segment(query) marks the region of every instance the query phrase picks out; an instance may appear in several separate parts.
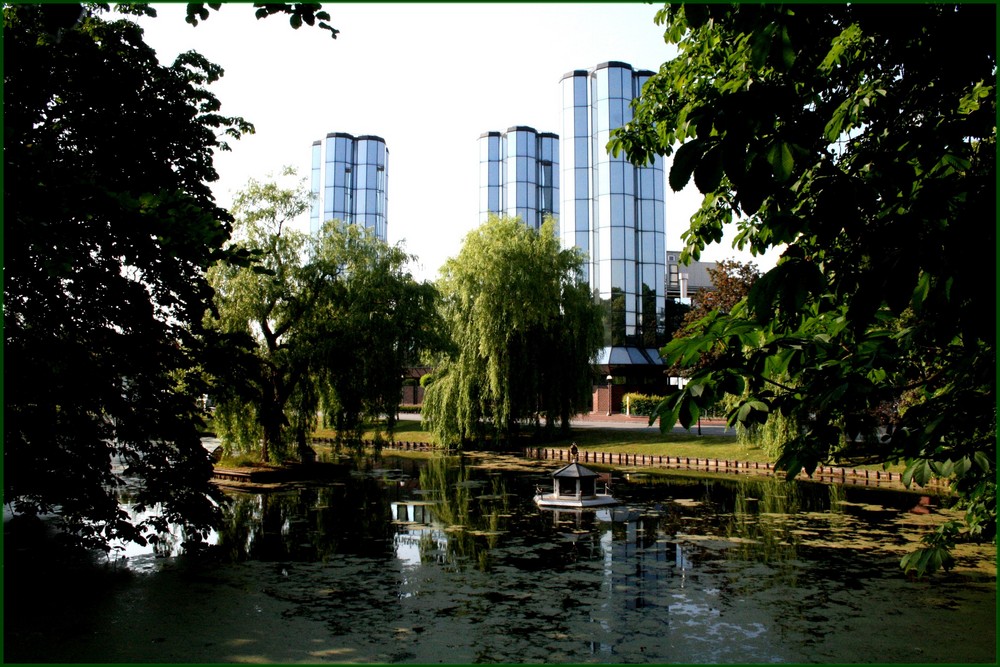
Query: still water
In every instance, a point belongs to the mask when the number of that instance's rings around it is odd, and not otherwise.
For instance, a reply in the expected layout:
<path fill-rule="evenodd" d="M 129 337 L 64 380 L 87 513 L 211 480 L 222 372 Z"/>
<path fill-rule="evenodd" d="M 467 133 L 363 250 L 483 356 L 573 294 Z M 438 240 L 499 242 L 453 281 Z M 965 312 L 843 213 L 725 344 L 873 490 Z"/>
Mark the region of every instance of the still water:
<path fill-rule="evenodd" d="M 167 541 L 159 554 L 132 552 L 127 562 L 138 574 L 95 609 L 95 630 L 77 639 L 73 660 L 109 662 L 344 662 L 665 663 L 996 662 L 995 552 L 987 548 L 961 550 L 957 572 L 925 582 L 908 582 L 897 566 L 900 558 L 929 526 L 954 514 L 939 499 L 902 492 L 745 478 L 721 480 L 615 475 L 612 491 L 623 504 L 605 510 L 557 511 L 536 509 L 531 499 L 537 485 L 549 486 L 551 467 L 496 455 L 419 460 L 387 458 L 326 485 L 264 494 L 233 493 L 225 524 L 213 538 L 215 561 L 192 564 L 174 557 Z"/>

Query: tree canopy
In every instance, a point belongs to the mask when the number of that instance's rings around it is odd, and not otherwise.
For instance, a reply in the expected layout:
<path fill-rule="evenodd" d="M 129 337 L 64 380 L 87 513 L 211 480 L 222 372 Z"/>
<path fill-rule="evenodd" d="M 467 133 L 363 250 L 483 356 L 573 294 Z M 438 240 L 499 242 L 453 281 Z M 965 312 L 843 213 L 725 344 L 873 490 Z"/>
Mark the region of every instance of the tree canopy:
<path fill-rule="evenodd" d="M 518 218 L 493 217 L 466 237 L 459 255 L 445 263 L 438 286 L 441 292 L 443 316 L 453 347 L 437 366 L 434 379 L 425 396 L 423 415 L 438 438 L 447 445 L 483 438 L 489 424 L 495 437 L 506 440 L 514 433 L 519 423 L 545 421 L 545 428 L 568 428 L 571 415 L 588 406 L 591 399 L 591 361 L 602 344 L 601 313 L 581 279 L 583 260 L 579 250 L 561 250 L 550 219 L 538 231 L 528 228 Z"/>
<path fill-rule="evenodd" d="M 615 133 L 608 147 L 641 163 L 654 153 L 674 156 L 668 179 L 676 191 L 692 178 L 705 199 L 684 234 L 686 256 L 697 258 L 706 244 L 721 241 L 724 226 L 737 225 L 736 245 L 757 252 L 784 245 L 779 263 L 756 282 L 742 306 L 704 318 L 700 331 L 667 346 L 669 360 L 693 362 L 708 349 L 725 350 L 661 407 L 661 425 L 678 416 L 688 424 L 722 392 L 745 395 L 730 417 L 749 425 L 777 412 L 792 417 L 800 428 L 783 446 L 779 463 L 791 475 L 848 455 L 881 462 L 906 461 L 905 480 L 922 484 L 935 475 L 951 477 L 967 505 L 967 536 L 995 540 L 996 362 L 995 350 L 996 8 L 992 4 L 911 5 L 903 22 L 894 6 L 861 4 L 842 5 L 668 5 L 656 15 L 680 53 L 647 82 L 630 123 Z M 922 572 L 948 562 L 944 549 L 956 531 L 951 525 L 903 565 Z M 877 405 L 900 405 L 890 424 L 881 422 Z"/>
<path fill-rule="evenodd" d="M 209 326 L 227 336 L 232 355 L 210 372 L 215 376 L 214 392 L 218 399 L 216 421 L 229 451 L 259 450 L 262 461 L 285 459 L 296 442 L 299 455 L 307 454 L 306 437 L 317 425 L 317 410 L 322 410 L 326 422 L 337 429 L 338 437 L 358 444 L 364 419 L 387 415 L 390 434 L 401 397 L 403 371 L 426 349 L 436 349 L 439 331 L 433 284 L 416 282 L 404 268 L 409 258 L 400 248 L 389 246 L 360 226 L 330 221 L 315 236 L 296 230 L 290 223 L 308 209 L 310 196 L 303 184 L 287 189 L 274 182 L 251 181 L 234 199 L 236 226 L 233 245 L 255 259 L 251 266 L 221 262 L 210 270 L 209 278 L 216 291 L 216 314 L 209 318 Z"/>
<path fill-rule="evenodd" d="M 195 366 L 199 344 L 194 333 L 212 293 L 203 271 L 221 256 L 231 217 L 214 203 L 209 184 L 217 178 L 211 152 L 225 148 L 224 140 L 253 130 L 243 119 L 219 115 L 219 101 L 206 89 L 223 71 L 195 53 L 182 54 L 172 66 L 161 66 L 136 25 L 127 21 L 106 21 L 77 7 L 72 21 L 64 20 L 65 6 L 13 5 L 4 7 L 4 335 L 5 381 L 4 456 L 5 498 L 19 514 L 59 513 L 68 529 L 90 543 L 102 544 L 113 538 L 141 541 L 145 526 L 134 525 L 118 504 L 115 488 L 122 484 L 122 468 L 144 480 L 138 495 L 140 505 L 163 504 L 159 521 L 188 521 L 195 537 L 214 520 L 210 463 L 198 439 L 197 383 L 183 382 L 185 371 Z"/>
<path fill-rule="evenodd" d="M 4 6 L 4 497 L 16 515 L 57 514 L 59 526 L 74 543 L 105 547 L 114 539 L 142 542 L 169 523 L 184 523 L 190 543 L 198 541 L 218 518 L 217 492 L 209 482 L 211 464 L 199 441 L 198 397 L 206 390 L 200 368 L 209 340 L 199 328 L 212 294 L 204 271 L 222 257 L 241 263 L 248 258 L 223 250 L 233 218 L 215 203 L 209 185 L 217 179 L 212 154 L 254 128 L 242 118 L 221 115 L 219 100 L 207 89 L 224 71 L 195 52 L 182 53 L 171 66 L 160 65 L 134 22 L 106 19 L 110 4 L 81 4 L 13 4 Z M 337 34 L 315 4 L 256 5 L 257 17 L 286 14 L 292 26 L 313 25 Z M 140 479 L 136 510 L 159 504 L 160 511 L 136 524 L 118 504 L 118 492 L 127 477 Z M 156 15 L 151 4 L 115 5 L 119 13 Z M 188 4 L 189 23 L 207 18 L 206 4 Z"/>
<path fill-rule="evenodd" d="M 684 314 L 680 324 L 673 332 L 673 339 L 685 339 L 692 330 L 697 330 L 702 320 L 716 313 L 727 314 L 745 299 L 754 282 L 760 277 L 760 271 L 754 263 L 744 263 L 730 259 L 717 262 L 715 268 L 706 268 L 712 283 L 712 289 L 703 289 L 696 291 L 691 299 L 691 306 Z M 711 351 L 704 351 L 688 366 L 675 366 L 667 372 L 671 375 L 688 375 L 694 369 L 709 365 L 716 355 Z"/>

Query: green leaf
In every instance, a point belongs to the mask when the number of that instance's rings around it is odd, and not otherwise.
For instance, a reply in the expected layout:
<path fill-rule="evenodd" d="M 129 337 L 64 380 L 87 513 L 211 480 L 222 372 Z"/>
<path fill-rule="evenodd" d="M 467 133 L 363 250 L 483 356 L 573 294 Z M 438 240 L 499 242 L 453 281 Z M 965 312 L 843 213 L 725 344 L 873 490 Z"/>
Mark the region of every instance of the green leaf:
<path fill-rule="evenodd" d="M 911 482 L 915 482 L 920 486 L 924 486 L 934 477 L 934 472 L 928 460 L 924 459 L 914 459 L 909 461 L 902 477 L 904 485 L 909 486 Z"/>
<path fill-rule="evenodd" d="M 694 180 L 699 191 L 703 194 L 709 194 L 715 192 L 719 187 L 723 174 L 722 160 L 723 154 L 721 147 L 717 143 L 706 151 L 694 169 Z"/>
<path fill-rule="evenodd" d="M 767 160 L 771 167 L 776 178 L 779 182 L 784 182 L 788 180 L 792 173 L 794 165 L 794 159 L 790 144 L 780 140 L 776 140 L 769 148 L 766 154 Z"/>
<path fill-rule="evenodd" d="M 751 61 L 753 68 L 759 70 L 763 68 L 767 60 L 773 38 L 774 26 L 767 26 L 766 28 L 753 34 L 753 39 L 751 47 Z"/>
<path fill-rule="evenodd" d="M 922 272 L 915 287 L 911 301 L 914 311 L 918 314 L 922 312 L 923 305 L 927 298 L 930 292 L 931 282 L 931 275 L 927 272 Z"/>
<path fill-rule="evenodd" d="M 781 59 L 786 71 L 790 70 L 794 65 L 796 58 L 796 54 L 791 42 L 788 32 L 787 26 L 783 26 L 781 32 Z"/>
<path fill-rule="evenodd" d="M 669 174 L 669 183 L 672 190 L 676 192 L 680 191 L 687 185 L 698 162 L 705 150 L 704 141 L 693 139 L 681 145 L 675 153 Z"/>
<path fill-rule="evenodd" d="M 835 109 L 830 119 L 827 123 L 824 129 L 824 136 L 830 143 L 835 142 L 840 138 L 843 131 L 848 111 L 851 105 L 850 99 L 846 99 Z"/>

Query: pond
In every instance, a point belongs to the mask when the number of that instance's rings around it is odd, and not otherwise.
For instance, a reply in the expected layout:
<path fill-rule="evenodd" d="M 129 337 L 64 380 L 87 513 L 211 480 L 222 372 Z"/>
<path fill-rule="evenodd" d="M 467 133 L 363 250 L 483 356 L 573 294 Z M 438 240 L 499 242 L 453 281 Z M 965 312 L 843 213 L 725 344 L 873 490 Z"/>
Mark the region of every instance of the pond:
<path fill-rule="evenodd" d="M 213 537 L 212 559 L 175 557 L 180 537 L 164 541 L 158 553 L 131 551 L 127 563 L 134 573 L 97 598 L 60 642 L 21 636 L 23 653 L 45 662 L 84 662 L 665 663 L 996 662 L 995 551 L 986 547 L 962 547 L 955 572 L 918 582 L 904 578 L 898 560 L 933 524 L 955 515 L 940 499 L 906 492 L 822 485 L 762 478 L 712 479 L 614 473 L 613 493 L 623 504 L 601 510 L 540 510 L 530 500 L 537 485 L 549 485 L 552 466 L 494 454 L 421 460 L 389 457 L 328 484 L 263 494 L 233 492 L 225 525 Z"/>

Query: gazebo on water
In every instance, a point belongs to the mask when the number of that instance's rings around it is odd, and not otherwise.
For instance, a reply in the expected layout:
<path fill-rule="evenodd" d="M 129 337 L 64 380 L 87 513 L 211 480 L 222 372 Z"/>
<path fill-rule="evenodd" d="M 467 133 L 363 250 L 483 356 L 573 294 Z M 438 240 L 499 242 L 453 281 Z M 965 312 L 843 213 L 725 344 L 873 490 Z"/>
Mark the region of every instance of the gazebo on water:
<path fill-rule="evenodd" d="M 604 491 L 599 493 L 597 489 L 597 483 L 601 475 L 585 467 L 574 461 L 552 473 L 553 489 L 551 493 L 542 493 L 540 489 L 533 499 L 541 507 L 558 507 L 581 508 L 605 506 L 619 503 L 608 493 L 606 484 Z"/>

